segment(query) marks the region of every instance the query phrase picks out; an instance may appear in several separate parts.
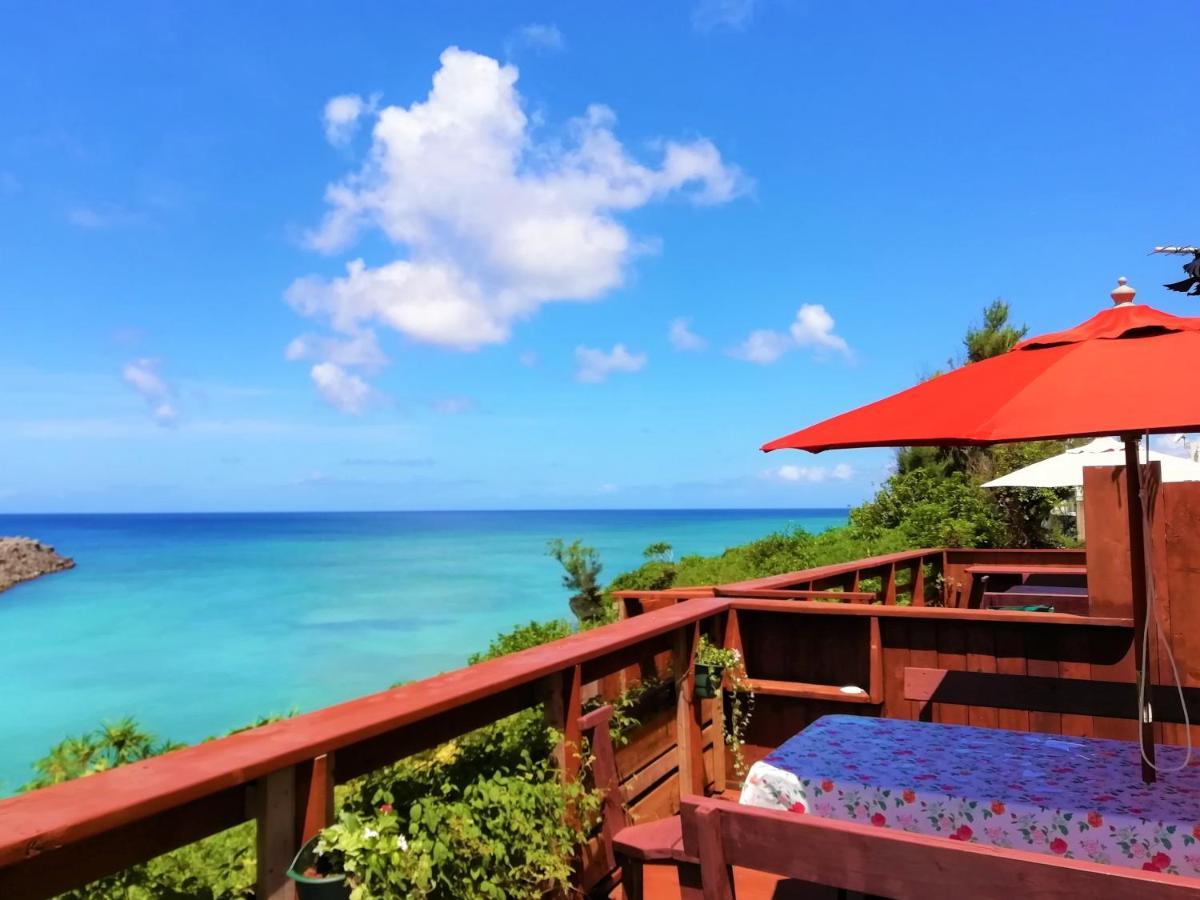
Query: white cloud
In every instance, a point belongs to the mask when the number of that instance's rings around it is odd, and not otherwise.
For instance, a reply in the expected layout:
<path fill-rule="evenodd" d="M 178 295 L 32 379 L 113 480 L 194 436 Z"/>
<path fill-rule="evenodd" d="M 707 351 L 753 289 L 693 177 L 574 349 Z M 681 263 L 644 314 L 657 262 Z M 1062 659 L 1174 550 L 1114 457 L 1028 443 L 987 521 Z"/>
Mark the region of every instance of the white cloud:
<path fill-rule="evenodd" d="M 518 70 L 488 57 L 451 47 L 444 52 L 428 98 L 407 107 L 388 106 L 355 114 L 373 119 L 373 144 L 361 168 L 326 189 L 329 209 L 321 225 L 305 237 L 311 247 L 328 253 L 345 249 L 367 228 L 377 228 L 397 249 L 397 258 L 374 268 L 354 259 L 340 278 L 298 278 L 286 292 L 287 301 L 302 315 L 326 321 L 337 333 L 353 336 L 383 326 L 416 341 L 465 352 L 508 341 L 514 326 L 550 302 L 596 300 L 623 282 L 628 267 L 637 254 L 648 252 L 652 242 L 633 238 L 618 216 L 674 194 L 698 204 L 724 203 L 749 190 L 749 181 L 706 139 L 663 143 L 659 165 L 644 165 L 630 157 L 614 133 L 615 114 L 596 104 L 570 123 L 563 138 L 539 141 L 532 132 L 516 87 Z"/>
<path fill-rule="evenodd" d="M 853 478 L 855 473 L 854 469 L 846 464 L 838 464 L 832 467 L 808 466 L 786 464 L 768 470 L 764 473 L 767 477 L 786 482 L 816 484 L 831 481 L 847 481 Z"/>
<path fill-rule="evenodd" d="M 559 28 L 555 24 L 531 23 L 517 29 L 509 47 L 510 53 L 514 45 L 519 45 L 535 49 L 548 50 L 562 50 L 565 45 L 564 38 Z"/>
<path fill-rule="evenodd" d="M 357 94 L 338 95 L 327 101 L 323 111 L 323 119 L 326 138 L 333 146 L 345 146 L 351 141 L 358 129 L 360 121 L 363 116 L 374 112 L 378 103 L 378 96 L 374 95 L 367 100 Z"/>
<path fill-rule="evenodd" d="M 684 317 L 679 317 L 671 321 L 668 332 L 669 341 L 675 349 L 683 351 L 699 351 L 707 348 L 707 341 L 702 337 L 694 333 L 691 329 L 691 319 Z"/>
<path fill-rule="evenodd" d="M 833 350 L 843 353 L 849 353 L 849 348 L 845 340 L 834 333 L 835 321 L 822 304 L 803 304 L 798 311 L 796 318 L 789 330 L 798 347 L 812 347 Z"/>
<path fill-rule="evenodd" d="M 473 400 L 466 397 L 455 396 L 438 399 L 433 405 L 433 409 L 440 414 L 445 415 L 457 415 L 473 411 L 476 406 Z"/>
<path fill-rule="evenodd" d="M 753 332 L 739 345 L 729 350 L 729 355 L 747 361 L 765 365 L 776 361 L 791 350 L 807 348 L 816 350 L 819 355 L 832 349 L 850 358 L 851 354 L 847 341 L 835 333 L 835 321 L 822 304 L 802 304 L 787 334 L 769 329 L 760 329 Z"/>
<path fill-rule="evenodd" d="M 719 29 L 741 30 L 748 27 L 758 0 L 699 0 L 692 12 L 692 24 L 695 29 L 702 32 L 708 32 Z"/>
<path fill-rule="evenodd" d="M 631 354 L 623 344 L 617 343 L 610 352 L 581 346 L 576 348 L 575 355 L 577 366 L 576 379 L 581 382 L 590 383 L 602 382 L 611 374 L 617 372 L 633 373 L 645 367 L 648 357 L 644 354 Z"/>
<path fill-rule="evenodd" d="M 736 358 L 763 365 L 773 363 L 791 349 L 793 345 L 788 335 L 767 329 L 761 329 L 752 332 L 741 344 L 731 350 L 729 354 Z"/>
<path fill-rule="evenodd" d="M 311 377 L 319 393 L 331 405 L 343 412 L 356 415 L 363 413 L 372 397 L 372 389 L 364 380 L 332 362 L 322 362 L 313 366 L 310 371 Z"/>
<path fill-rule="evenodd" d="M 140 358 L 126 364 L 122 369 L 122 380 L 145 400 L 152 419 L 161 426 L 172 426 L 178 421 L 179 413 L 173 399 L 173 391 L 159 373 L 160 365 L 159 361 L 151 358 Z"/>
<path fill-rule="evenodd" d="M 343 339 L 314 335 L 304 335 L 294 338 L 285 349 L 285 358 L 292 361 L 322 359 L 346 367 L 360 367 L 370 370 L 380 369 L 388 360 L 379 347 L 374 332 L 366 331 Z"/>

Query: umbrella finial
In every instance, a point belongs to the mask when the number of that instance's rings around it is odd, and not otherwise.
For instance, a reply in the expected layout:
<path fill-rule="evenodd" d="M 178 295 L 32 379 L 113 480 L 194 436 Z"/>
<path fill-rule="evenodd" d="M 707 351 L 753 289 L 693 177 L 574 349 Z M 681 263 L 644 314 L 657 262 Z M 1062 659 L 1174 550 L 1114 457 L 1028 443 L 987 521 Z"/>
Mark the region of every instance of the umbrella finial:
<path fill-rule="evenodd" d="M 1136 295 L 1136 290 L 1132 287 L 1128 285 L 1126 277 L 1118 277 L 1118 286 L 1110 294 L 1114 304 L 1118 306 L 1128 304 L 1132 304 Z"/>

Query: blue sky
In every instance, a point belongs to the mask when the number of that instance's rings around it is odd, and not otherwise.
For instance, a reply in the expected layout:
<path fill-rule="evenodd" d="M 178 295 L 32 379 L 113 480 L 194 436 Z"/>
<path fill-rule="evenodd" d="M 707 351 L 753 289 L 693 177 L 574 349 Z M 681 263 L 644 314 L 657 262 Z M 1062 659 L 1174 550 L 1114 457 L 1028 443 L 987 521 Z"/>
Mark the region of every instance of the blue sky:
<path fill-rule="evenodd" d="M 9 4 L 0 58 L 0 511 L 782 506 L 838 506 L 862 500 L 882 479 L 889 453 L 759 454 L 762 441 L 905 386 L 944 362 L 987 300 L 1002 295 L 1035 332 L 1066 327 L 1102 307 L 1117 275 L 1127 275 L 1145 301 L 1190 314 L 1197 304 L 1158 287 L 1178 277 L 1178 261 L 1144 255 L 1153 244 L 1196 242 L 1194 3 L 831 3 L 707 0 L 699 3 L 177 4 Z"/>

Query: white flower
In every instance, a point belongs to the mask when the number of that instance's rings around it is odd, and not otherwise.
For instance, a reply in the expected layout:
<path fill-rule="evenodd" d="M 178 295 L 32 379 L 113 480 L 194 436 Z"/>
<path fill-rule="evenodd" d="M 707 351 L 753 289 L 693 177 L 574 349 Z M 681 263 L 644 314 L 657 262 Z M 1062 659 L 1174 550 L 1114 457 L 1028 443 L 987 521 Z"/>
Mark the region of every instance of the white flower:
<path fill-rule="evenodd" d="M 374 839 L 379 837 L 379 832 L 372 828 L 366 827 L 363 832 L 364 839 Z"/>
<path fill-rule="evenodd" d="M 397 848 L 403 851 L 408 851 L 408 843 L 403 835 L 398 835 L 396 840 Z"/>

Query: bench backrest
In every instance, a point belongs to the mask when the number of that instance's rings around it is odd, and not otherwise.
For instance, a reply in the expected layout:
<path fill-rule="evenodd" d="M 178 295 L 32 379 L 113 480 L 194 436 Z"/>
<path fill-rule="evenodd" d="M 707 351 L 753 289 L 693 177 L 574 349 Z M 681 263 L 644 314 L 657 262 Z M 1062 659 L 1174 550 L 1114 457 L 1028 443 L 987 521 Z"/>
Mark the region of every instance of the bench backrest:
<path fill-rule="evenodd" d="M 931 897 L 1016 898 L 1037 897 L 1070 900 L 1192 900 L 1200 895 L 1200 880 L 969 843 L 793 813 L 747 807 L 719 799 L 690 796 L 681 800 L 685 850 L 700 859 L 704 900 L 734 900 L 730 866 L 740 866 L 803 881 L 900 900 L 923 900 Z"/>

